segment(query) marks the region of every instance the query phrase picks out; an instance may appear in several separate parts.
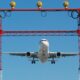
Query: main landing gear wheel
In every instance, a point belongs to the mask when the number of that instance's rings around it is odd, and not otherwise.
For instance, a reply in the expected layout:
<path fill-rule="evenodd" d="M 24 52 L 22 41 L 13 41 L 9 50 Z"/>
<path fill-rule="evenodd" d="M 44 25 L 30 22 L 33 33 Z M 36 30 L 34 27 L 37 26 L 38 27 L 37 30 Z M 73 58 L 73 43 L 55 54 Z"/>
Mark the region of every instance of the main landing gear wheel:
<path fill-rule="evenodd" d="M 52 59 L 51 64 L 55 64 L 55 61 L 53 60 Z"/>
<path fill-rule="evenodd" d="M 32 60 L 32 64 L 35 64 L 35 60 Z"/>

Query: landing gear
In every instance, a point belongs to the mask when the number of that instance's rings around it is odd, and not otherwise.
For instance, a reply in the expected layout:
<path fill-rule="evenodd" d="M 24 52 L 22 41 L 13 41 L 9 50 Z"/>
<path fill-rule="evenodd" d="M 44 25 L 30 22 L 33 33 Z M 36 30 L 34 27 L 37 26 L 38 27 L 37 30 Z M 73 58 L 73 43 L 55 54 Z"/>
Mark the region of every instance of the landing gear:
<path fill-rule="evenodd" d="M 52 59 L 51 64 L 55 64 L 55 60 L 53 60 Z"/>
<path fill-rule="evenodd" d="M 32 60 L 32 64 L 35 64 L 35 60 Z"/>
<path fill-rule="evenodd" d="M 55 62 L 54 57 L 51 61 L 51 64 L 55 64 Z"/>
<path fill-rule="evenodd" d="M 33 57 L 32 64 L 35 64 L 35 61 Z"/>
<path fill-rule="evenodd" d="M 34 64 L 35 64 L 35 61 L 33 56 L 33 59 L 31 63 Z"/>

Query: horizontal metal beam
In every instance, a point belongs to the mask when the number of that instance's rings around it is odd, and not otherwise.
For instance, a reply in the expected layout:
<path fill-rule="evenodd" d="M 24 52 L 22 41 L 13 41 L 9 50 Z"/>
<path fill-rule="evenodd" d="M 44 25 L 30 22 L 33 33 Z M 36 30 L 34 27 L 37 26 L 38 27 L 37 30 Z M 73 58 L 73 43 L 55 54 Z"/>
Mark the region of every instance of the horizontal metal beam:
<path fill-rule="evenodd" d="M 76 36 L 80 35 L 79 33 L 78 35 L 79 31 L 80 30 L 76 31 L 78 30 L 59 30 L 61 31 L 57 30 L 40 30 L 42 31 L 38 30 L 33 30 L 35 31 L 31 30 L 33 31 L 27 30 L 25 31 L 2 31 L 2 34 L 0 35 L 5 36 Z"/>
<path fill-rule="evenodd" d="M 33 9 L 29 8 L 17 8 L 13 9 L 7 8 L 0 8 L 0 11 L 80 11 L 80 8 L 31 8 Z"/>

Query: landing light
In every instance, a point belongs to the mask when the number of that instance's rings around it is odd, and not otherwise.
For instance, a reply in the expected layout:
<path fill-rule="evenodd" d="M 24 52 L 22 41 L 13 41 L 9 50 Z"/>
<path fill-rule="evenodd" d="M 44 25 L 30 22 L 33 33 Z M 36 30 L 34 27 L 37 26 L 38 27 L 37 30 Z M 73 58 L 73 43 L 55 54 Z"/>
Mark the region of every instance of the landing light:
<path fill-rule="evenodd" d="M 15 1 L 11 1 L 10 4 L 11 8 L 14 9 L 16 5 L 16 2 Z"/>

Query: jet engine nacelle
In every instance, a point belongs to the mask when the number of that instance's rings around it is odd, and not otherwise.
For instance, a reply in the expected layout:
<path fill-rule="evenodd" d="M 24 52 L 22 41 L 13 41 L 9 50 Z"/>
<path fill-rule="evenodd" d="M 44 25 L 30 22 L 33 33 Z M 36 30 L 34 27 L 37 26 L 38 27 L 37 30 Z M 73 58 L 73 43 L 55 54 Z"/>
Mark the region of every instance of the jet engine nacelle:
<path fill-rule="evenodd" d="M 61 53 L 59 52 L 57 52 L 57 57 L 60 57 L 61 55 Z"/>
<path fill-rule="evenodd" d="M 30 52 L 27 52 L 27 53 L 28 58 L 31 54 Z"/>

